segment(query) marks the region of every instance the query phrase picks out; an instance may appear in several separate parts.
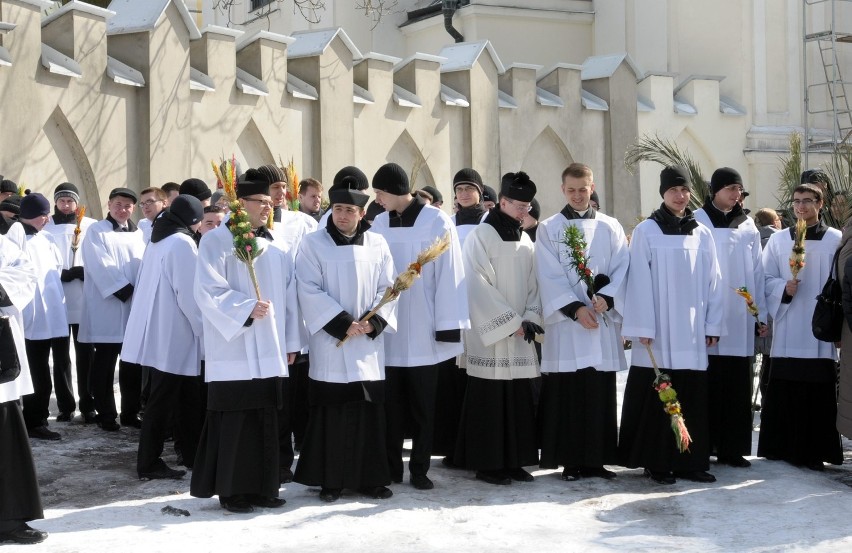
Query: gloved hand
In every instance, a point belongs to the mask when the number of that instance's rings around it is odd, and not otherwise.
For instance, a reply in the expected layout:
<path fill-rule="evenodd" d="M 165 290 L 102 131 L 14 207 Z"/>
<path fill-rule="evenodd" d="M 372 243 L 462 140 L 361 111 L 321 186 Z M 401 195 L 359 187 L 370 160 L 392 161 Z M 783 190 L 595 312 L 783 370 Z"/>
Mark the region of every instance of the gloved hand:
<path fill-rule="evenodd" d="M 544 330 L 541 326 L 526 320 L 522 322 L 522 328 L 524 332 L 524 340 L 531 344 L 534 340 L 536 334 L 545 334 Z"/>

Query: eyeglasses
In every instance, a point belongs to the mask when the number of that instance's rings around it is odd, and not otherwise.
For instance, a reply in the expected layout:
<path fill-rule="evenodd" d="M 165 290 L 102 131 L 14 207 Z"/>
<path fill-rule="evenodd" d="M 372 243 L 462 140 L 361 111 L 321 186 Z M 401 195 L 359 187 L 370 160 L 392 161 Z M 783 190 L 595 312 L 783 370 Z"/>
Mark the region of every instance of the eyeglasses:
<path fill-rule="evenodd" d="M 732 185 L 725 186 L 724 189 L 730 192 L 737 192 L 741 194 L 744 192 L 744 188 L 741 186 L 737 184 L 730 184 Z"/>
<path fill-rule="evenodd" d="M 809 206 L 815 204 L 817 201 L 813 199 L 796 199 L 791 202 L 795 206 Z"/>
<path fill-rule="evenodd" d="M 518 204 L 508 198 L 504 199 L 518 211 L 530 212 L 532 208 L 532 204 Z"/>
<path fill-rule="evenodd" d="M 159 202 L 163 202 L 163 200 L 148 199 L 150 200 L 143 201 L 138 204 L 142 207 L 149 207 Z"/>
<path fill-rule="evenodd" d="M 248 201 L 256 202 L 261 203 L 262 207 L 266 207 L 271 208 L 275 206 L 271 200 L 266 200 L 251 198 L 244 197 L 243 200 Z"/>

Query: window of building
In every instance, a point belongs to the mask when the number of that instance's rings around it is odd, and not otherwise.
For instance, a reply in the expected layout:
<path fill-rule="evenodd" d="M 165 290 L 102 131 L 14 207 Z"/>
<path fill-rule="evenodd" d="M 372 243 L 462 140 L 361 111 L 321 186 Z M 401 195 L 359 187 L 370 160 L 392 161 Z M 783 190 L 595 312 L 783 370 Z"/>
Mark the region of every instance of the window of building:
<path fill-rule="evenodd" d="M 250 10 L 253 11 L 260 9 L 262 7 L 272 3 L 275 0 L 251 0 L 250 5 Z"/>

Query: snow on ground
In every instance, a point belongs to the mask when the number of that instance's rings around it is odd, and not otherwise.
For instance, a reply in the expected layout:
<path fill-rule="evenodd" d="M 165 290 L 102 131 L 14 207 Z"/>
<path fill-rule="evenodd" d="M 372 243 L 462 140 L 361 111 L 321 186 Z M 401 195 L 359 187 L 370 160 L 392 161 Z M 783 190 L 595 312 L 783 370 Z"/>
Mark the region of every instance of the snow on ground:
<path fill-rule="evenodd" d="M 641 471 L 614 467 L 619 477 L 613 481 L 591 479 L 568 483 L 560 480 L 561 471 L 532 469 L 537 481 L 497 487 L 475 480 L 471 472 L 447 469 L 435 458 L 429 474 L 437 485 L 433 491 L 418 491 L 406 483 L 391 486 L 395 496 L 388 500 L 373 500 L 351 493 L 330 505 L 318 501 L 318 489 L 290 483 L 282 486 L 281 494 L 288 502 L 282 509 L 259 509 L 251 514 L 234 514 L 221 510 L 217 500 L 189 497 L 189 474 L 181 481 L 138 481 L 134 472 L 138 430 L 125 428 L 113 434 L 82 423 L 79 417 L 73 423 L 50 423 L 64 438 L 59 442 L 32 441 L 47 518 L 32 525 L 51 533 L 47 541 L 37 546 L 4 546 L 3 551 L 150 553 L 178 551 L 206 552 L 315 551 L 464 551 L 468 552 L 567 551 L 852 551 L 852 442 L 846 442 L 846 464 L 817 473 L 780 462 L 753 458 L 749 470 L 710 465 L 719 481 L 710 485 L 680 481 L 672 486 L 660 486 L 643 477 Z M 168 506 L 189 511 L 190 517 L 162 514 L 161 509 Z M 166 463 L 175 466 L 171 443 L 167 443 Z M 619 390 L 623 390 L 626 372 L 619 375 Z"/>

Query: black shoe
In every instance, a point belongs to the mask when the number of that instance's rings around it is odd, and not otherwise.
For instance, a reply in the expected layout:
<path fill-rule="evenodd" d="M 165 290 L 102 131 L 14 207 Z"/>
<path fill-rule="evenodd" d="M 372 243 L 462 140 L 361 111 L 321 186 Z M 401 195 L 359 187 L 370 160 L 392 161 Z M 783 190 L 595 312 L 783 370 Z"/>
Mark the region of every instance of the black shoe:
<path fill-rule="evenodd" d="M 110 420 L 98 420 L 98 426 L 103 430 L 112 432 L 120 430 L 120 426 L 115 420 L 110 419 Z"/>
<path fill-rule="evenodd" d="M 60 412 L 56 417 L 56 421 L 59 422 L 70 422 L 73 418 L 73 412 Z"/>
<path fill-rule="evenodd" d="M 399 477 L 392 477 L 392 482 L 398 484 L 402 483 L 403 479 L 401 476 Z"/>
<path fill-rule="evenodd" d="M 246 496 L 249 503 L 254 506 L 268 508 L 279 508 L 286 504 L 286 500 L 282 498 L 270 497 L 254 494 L 250 494 Z"/>
<path fill-rule="evenodd" d="M 579 467 L 565 467 L 560 478 L 564 481 L 576 481 L 581 479 L 581 473 Z"/>
<path fill-rule="evenodd" d="M 602 478 L 608 480 L 612 480 L 616 478 L 616 473 L 608 470 L 601 466 L 602 467 L 580 467 L 580 474 L 584 477 L 595 477 Z"/>
<path fill-rule="evenodd" d="M 452 457 L 448 456 L 445 456 L 442 460 L 442 465 L 448 468 L 455 469 L 457 469 L 462 468 L 453 461 Z"/>
<path fill-rule="evenodd" d="M 336 501 L 340 498 L 342 489 L 338 489 L 322 488 L 319 495 L 320 500 L 331 503 Z"/>
<path fill-rule="evenodd" d="M 822 461 L 811 461 L 804 464 L 805 467 L 810 470 L 820 472 L 824 471 L 824 465 Z"/>
<path fill-rule="evenodd" d="M 139 479 L 145 481 L 149 480 L 170 479 L 175 480 L 182 479 L 186 472 L 185 470 L 172 469 L 163 463 L 155 469 L 150 471 L 138 473 Z"/>
<path fill-rule="evenodd" d="M 721 464 L 725 464 L 733 467 L 742 468 L 746 468 L 751 466 L 750 462 L 741 456 L 717 456 L 717 462 Z"/>
<path fill-rule="evenodd" d="M 250 513 L 254 511 L 254 509 L 247 499 L 243 496 L 220 497 L 220 506 L 228 511 L 236 513 Z"/>
<path fill-rule="evenodd" d="M 12 530 L 0 532 L 0 542 L 9 542 L 21 544 L 34 544 L 43 542 L 48 537 L 48 533 L 34 529 L 28 526 L 25 522 L 18 527 Z"/>
<path fill-rule="evenodd" d="M 676 471 L 673 475 L 677 478 L 702 483 L 712 483 L 716 481 L 715 476 L 705 471 Z"/>
<path fill-rule="evenodd" d="M 424 474 L 423 475 L 417 474 L 413 474 L 410 478 L 410 482 L 413 487 L 419 490 L 430 490 L 434 488 L 433 482 Z"/>
<path fill-rule="evenodd" d="M 139 429 L 142 427 L 141 420 L 137 417 L 120 417 L 120 422 L 122 426 L 127 426 Z"/>
<path fill-rule="evenodd" d="M 513 480 L 502 471 L 494 470 L 478 470 L 475 475 L 476 479 L 481 480 L 487 483 L 495 485 L 510 485 Z"/>
<path fill-rule="evenodd" d="M 517 468 L 507 470 L 507 475 L 513 480 L 520 482 L 530 482 L 534 481 L 534 477 L 528 472 L 524 469 L 519 467 Z"/>
<path fill-rule="evenodd" d="M 393 492 L 388 488 L 384 486 L 379 486 L 375 487 L 370 487 L 362 488 L 358 489 L 358 492 L 369 497 L 376 499 L 387 499 L 393 496 Z"/>
<path fill-rule="evenodd" d="M 671 485 L 676 483 L 676 479 L 671 472 L 665 471 L 652 471 L 648 469 L 644 469 L 644 475 L 659 484 Z"/>
<path fill-rule="evenodd" d="M 279 469 L 279 479 L 280 483 L 291 483 L 293 479 L 293 474 L 292 469 L 283 467 Z"/>
<path fill-rule="evenodd" d="M 90 412 L 86 412 L 82 413 L 84 421 L 86 424 L 90 424 L 97 423 L 98 420 L 97 415 L 95 411 L 88 411 Z"/>
<path fill-rule="evenodd" d="M 51 431 L 45 426 L 40 426 L 26 430 L 29 437 L 35 439 L 47 440 L 54 441 L 61 440 L 61 436 L 59 433 Z"/>

